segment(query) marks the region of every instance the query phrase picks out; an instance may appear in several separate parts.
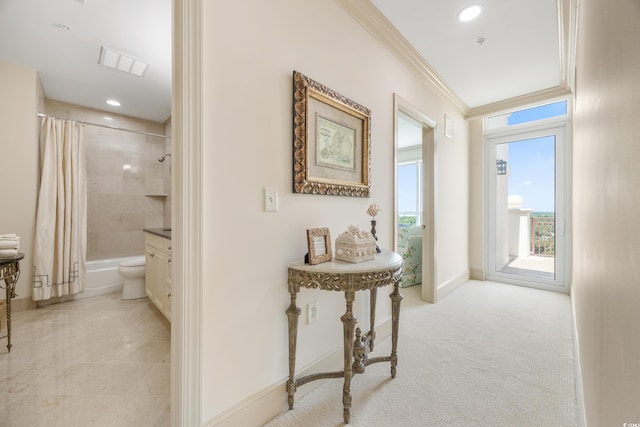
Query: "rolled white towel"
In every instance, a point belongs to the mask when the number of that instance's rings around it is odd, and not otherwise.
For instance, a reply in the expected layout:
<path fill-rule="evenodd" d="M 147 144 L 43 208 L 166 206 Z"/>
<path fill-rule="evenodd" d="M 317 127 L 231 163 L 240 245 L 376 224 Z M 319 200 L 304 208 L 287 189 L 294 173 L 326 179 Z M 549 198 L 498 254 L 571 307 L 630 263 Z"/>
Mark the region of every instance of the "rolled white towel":
<path fill-rule="evenodd" d="M 14 233 L 9 233 L 11 234 L 0 234 L 0 240 L 3 240 L 10 239 L 8 240 L 17 239 L 21 238 L 16 234 Z"/>
<path fill-rule="evenodd" d="M 15 241 L 9 240 L 0 240 L 0 250 L 7 249 L 18 249 L 19 247 L 19 240 Z"/>
<path fill-rule="evenodd" d="M 0 258 L 5 258 L 16 257 L 18 253 L 18 250 L 16 249 L 0 249 Z"/>

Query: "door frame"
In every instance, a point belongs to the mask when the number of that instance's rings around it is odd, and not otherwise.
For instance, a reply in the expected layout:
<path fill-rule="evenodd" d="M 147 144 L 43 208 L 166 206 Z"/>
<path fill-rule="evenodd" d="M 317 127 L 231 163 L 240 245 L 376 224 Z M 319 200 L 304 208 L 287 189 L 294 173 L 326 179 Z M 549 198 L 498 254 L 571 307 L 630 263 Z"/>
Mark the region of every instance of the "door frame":
<path fill-rule="evenodd" d="M 568 294 L 571 277 L 571 156 L 570 121 L 569 116 L 562 116 L 485 132 L 485 249 L 486 253 L 485 260 L 486 279 L 495 281 L 566 293 Z M 556 253 L 555 276 L 554 280 L 539 279 L 497 272 L 495 268 L 495 253 L 496 249 L 495 236 L 496 177 L 495 172 L 496 152 L 495 148 L 497 144 L 512 142 L 546 136 L 556 134 L 555 162 L 556 166 L 555 203 L 556 233 Z"/>
<path fill-rule="evenodd" d="M 203 37 L 202 14 L 203 0 L 172 0 L 173 13 L 172 132 L 173 155 L 172 192 L 174 196 L 172 206 L 173 279 L 174 283 L 172 298 L 170 400 L 172 426 L 198 426 L 202 424 L 202 391 L 201 376 L 202 332 L 203 252 L 202 231 L 203 225 L 202 210 L 203 188 L 202 157 L 203 142 L 202 135 L 203 118 L 202 97 L 202 49 Z"/>
<path fill-rule="evenodd" d="M 436 226 L 437 166 L 437 123 L 424 114 L 397 94 L 394 93 L 394 159 L 394 247 L 397 251 L 398 235 L 398 198 L 397 181 L 398 149 L 398 116 L 400 111 L 422 125 L 423 198 L 422 216 L 423 220 L 422 271 L 421 297 L 425 302 L 435 303 L 438 299 L 437 286 L 436 253 L 437 231 Z"/>

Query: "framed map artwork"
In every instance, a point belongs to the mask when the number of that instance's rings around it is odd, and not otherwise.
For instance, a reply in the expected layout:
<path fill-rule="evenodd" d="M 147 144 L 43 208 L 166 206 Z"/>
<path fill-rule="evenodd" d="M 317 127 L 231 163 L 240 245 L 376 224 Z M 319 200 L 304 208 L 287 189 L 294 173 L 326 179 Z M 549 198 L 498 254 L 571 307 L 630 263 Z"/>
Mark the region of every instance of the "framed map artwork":
<path fill-rule="evenodd" d="M 294 88 L 294 153 L 293 188 L 295 193 L 302 193 L 364 197 L 370 197 L 370 110 L 294 70 L 293 76 Z"/>

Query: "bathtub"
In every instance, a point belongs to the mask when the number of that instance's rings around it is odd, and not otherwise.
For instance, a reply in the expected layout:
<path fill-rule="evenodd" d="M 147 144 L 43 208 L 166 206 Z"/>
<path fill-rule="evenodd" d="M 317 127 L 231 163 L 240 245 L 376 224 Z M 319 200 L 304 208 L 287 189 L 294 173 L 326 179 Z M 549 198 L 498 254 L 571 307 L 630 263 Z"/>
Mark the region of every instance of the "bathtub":
<path fill-rule="evenodd" d="M 132 260 L 140 256 L 127 257 L 87 261 L 86 266 L 86 278 L 84 291 L 75 295 L 75 298 L 85 298 L 110 293 L 121 292 L 123 287 L 123 280 L 118 273 L 117 269 L 120 263 L 125 261 Z"/>

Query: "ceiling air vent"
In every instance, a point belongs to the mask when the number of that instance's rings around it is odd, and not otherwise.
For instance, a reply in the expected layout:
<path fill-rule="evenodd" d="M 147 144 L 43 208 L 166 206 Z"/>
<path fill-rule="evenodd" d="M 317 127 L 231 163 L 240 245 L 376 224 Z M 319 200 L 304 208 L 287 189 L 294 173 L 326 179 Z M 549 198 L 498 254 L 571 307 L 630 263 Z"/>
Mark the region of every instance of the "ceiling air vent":
<path fill-rule="evenodd" d="M 149 64 L 128 55 L 126 55 L 106 47 L 102 46 L 101 48 L 99 64 L 111 68 L 115 69 L 135 75 L 139 77 L 142 77 L 148 68 Z"/>

